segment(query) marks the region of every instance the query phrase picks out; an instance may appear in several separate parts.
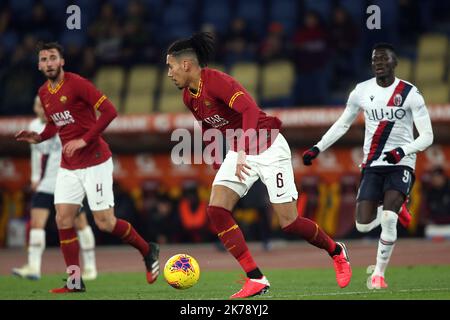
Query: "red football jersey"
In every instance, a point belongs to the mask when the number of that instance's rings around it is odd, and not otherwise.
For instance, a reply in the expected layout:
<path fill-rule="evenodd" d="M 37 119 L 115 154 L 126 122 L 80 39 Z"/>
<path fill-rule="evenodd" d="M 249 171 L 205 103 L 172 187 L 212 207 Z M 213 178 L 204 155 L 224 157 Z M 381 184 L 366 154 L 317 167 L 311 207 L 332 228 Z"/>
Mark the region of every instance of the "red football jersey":
<path fill-rule="evenodd" d="M 246 89 L 232 77 L 218 70 L 207 68 L 203 68 L 201 72 L 201 77 L 199 82 L 198 91 L 194 93 L 189 88 L 185 88 L 183 94 L 183 99 L 185 104 L 195 116 L 197 120 L 201 121 L 204 128 L 214 128 L 219 129 L 224 135 L 227 129 L 241 129 L 245 130 L 252 129 L 258 130 L 265 129 L 270 132 L 270 129 L 279 130 L 281 126 L 281 121 L 275 117 L 269 116 L 261 110 Z M 277 135 L 273 136 L 268 136 L 267 142 L 269 147 Z M 230 146 L 232 150 L 236 150 L 236 140 Z M 248 152 L 248 146 L 244 149 Z M 260 148 L 257 152 L 263 152 Z M 242 116 L 245 111 L 246 117 Z"/>
<path fill-rule="evenodd" d="M 68 142 L 74 139 L 82 138 L 97 122 L 96 111 L 102 104 L 106 100 L 106 96 L 101 93 L 93 84 L 86 79 L 74 73 L 65 72 L 63 80 L 58 85 L 55 89 L 52 89 L 48 81 L 41 86 L 38 93 L 48 121 L 56 126 L 63 146 Z M 96 165 L 102 163 L 111 157 L 111 152 L 108 145 L 101 136 L 94 136 L 85 147 L 75 151 L 72 157 L 68 157 L 63 152 L 61 160 L 61 167 L 72 170 L 84 168 Z"/>

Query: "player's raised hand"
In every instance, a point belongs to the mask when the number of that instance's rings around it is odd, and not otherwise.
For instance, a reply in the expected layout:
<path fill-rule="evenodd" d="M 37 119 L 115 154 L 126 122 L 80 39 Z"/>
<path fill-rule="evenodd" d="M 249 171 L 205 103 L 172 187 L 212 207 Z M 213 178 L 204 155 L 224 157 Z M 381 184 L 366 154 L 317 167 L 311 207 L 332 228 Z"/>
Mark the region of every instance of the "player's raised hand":
<path fill-rule="evenodd" d="M 40 136 L 37 132 L 25 130 L 21 130 L 15 135 L 15 139 L 18 141 L 23 141 L 27 142 L 31 144 L 36 144 L 40 142 L 41 141 L 41 137 Z"/>
<path fill-rule="evenodd" d="M 237 176 L 240 182 L 243 182 L 245 179 L 244 173 L 245 174 L 248 176 L 251 174 L 246 170 L 251 170 L 251 167 L 246 164 L 246 156 L 245 151 L 239 151 L 238 154 L 238 158 L 237 162 L 235 175 Z"/>
<path fill-rule="evenodd" d="M 312 164 L 312 160 L 316 158 L 320 152 L 320 150 L 315 146 L 313 146 L 313 147 L 303 153 L 303 161 L 304 165 L 308 166 Z"/>
<path fill-rule="evenodd" d="M 63 146 L 63 152 L 66 156 L 71 157 L 72 157 L 75 151 L 82 148 L 86 146 L 88 144 L 82 139 L 75 139 L 68 142 L 68 143 Z"/>

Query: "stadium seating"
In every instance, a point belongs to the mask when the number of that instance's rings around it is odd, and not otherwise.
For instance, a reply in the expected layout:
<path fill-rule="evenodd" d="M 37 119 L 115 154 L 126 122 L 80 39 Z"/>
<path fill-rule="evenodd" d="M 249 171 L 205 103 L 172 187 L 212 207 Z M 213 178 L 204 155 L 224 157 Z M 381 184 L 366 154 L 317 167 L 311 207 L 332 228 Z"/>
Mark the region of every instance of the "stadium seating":
<path fill-rule="evenodd" d="M 55 19 L 59 21 L 63 21 L 66 17 L 66 10 L 68 6 L 64 1 L 45 0 L 41 0 L 42 4 L 46 7 L 48 15 Z"/>
<path fill-rule="evenodd" d="M 125 79 L 124 75 L 124 71 L 122 67 L 114 66 L 108 66 L 100 69 L 97 73 L 94 81 L 96 85 L 108 98 L 114 105 L 118 111 L 122 111 L 121 104 L 121 96 Z"/>
<path fill-rule="evenodd" d="M 406 58 L 402 57 L 398 57 L 398 64 L 396 68 L 396 76 L 401 79 L 404 80 L 411 82 L 413 81 L 413 64 L 411 59 Z"/>
<path fill-rule="evenodd" d="M 419 88 L 425 85 L 429 85 L 442 82 L 444 80 L 445 72 L 445 65 L 444 61 L 440 60 L 433 60 L 429 61 L 427 60 L 423 61 L 419 60 L 416 64 L 415 69 L 415 80 Z"/>
<path fill-rule="evenodd" d="M 217 0 L 213 1 L 206 1 L 203 8 L 202 17 L 202 24 L 213 24 L 217 32 L 221 33 L 225 33 L 229 26 L 229 22 L 231 18 L 230 2 L 227 0 Z"/>
<path fill-rule="evenodd" d="M 160 87 L 161 94 L 159 98 L 158 109 L 159 112 L 181 112 L 186 111 L 186 107 L 184 105 L 182 97 L 182 91 L 179 90 L 165 73 L 161 76 L 163 76 L 161 88 Z"/>
<path fill-rule="evenodd" d="M 420 37 L 418 45 L 418 59 L 422 61 L 423 60 L 435 60 L 437 59 L 442 60 L 446 59 L 448 52 L 448 37 L 442 34 L 425 34 Z"/>
<path fill-rule="evenodd" d="M 339 4 L 342 7 L 351 15 L 355 23 L 359 24 L 358 25 L 362 24 L 363 21 L 365 17 L 366 11 L 366 6 L 364 2 L 365 1 L 345 0 L 340 0 Z"/>
<path fill-rule="evenodd" d="M 278 22 L 282 24 L 287 35 L 291 35 L 294 31 L 297 24 L 298 12 L 298 7 L 299 3 L 295 0 L 274 0 L 271 4 L 269 11 L 269 22 Z"/>
<path fill-rule="evenodd" d="M 389 28 L 393 31 L 394 31 L 396 24 L 398 20 L 399 10 L 399 1 L 385 0 L 371 0 L 368 5 L 373 4 L 373 5 L 377 5 L 380 9 L 382 17 L 382 20 L 383 28 Z"/>
<path fill-rule="evenodd" d="M 259 68 L 256 63 L 246 62 L 237 63 L 232 66 L 230 70 L 230 75 L 233 77 L 243 85 L 256 101 L 258 101 L 258 88 L 259 72 Z"/>
<path fill-rule="evenodd" d="M 259 35 L 263 34 L 265 30 L 265 7 L 263 1 L 257 0 L 248 0 L 244 1 L 238 1 L 237 8 L 235 13 L 235 17 L 239 18 L 243 18 L 247 23 L 251 30 Z"/>
<path fill-rule="evenodd" d="M 173 3 L 167 7 L 163 10 L 162 15 L 162 25 L 160 31 L 164 33 L 160 35 L 166 38 L 164 39 L 171 41 L 175 39 L 188 37 L 191 36 L 194 30 L 190 12 L 189 8 L 182 4 L 177 3 Z"/>
<path fill-rule="evenodd" d="M 11 1 L 10 0 L 9 5 L 14 15 L 19 18 L 20 21 L 24 21 L 30 18 L 31 16 L 31 9 L 33 6 L 34 1 L 32 0 L 24 0 L 22 1 Z"/>
<path fill-rule="evenodd" d="M 162 94 L 159 100 L 159 106 L 158 111 L 161 112 L 166 113 L 181 112 L 185 112 L 188 110 L 187 109 L 183 102 L 182 96 L 182 92 L 180 91 L 176 94 L 172 93 L 172 94 Z"/>
<path fill-rule="evenodd" d="M 295 78 L 295 72 L 294 68 L 293 63 L 287 60 L 282 60 L 273 62 L 267 64 L 262 67 L 262 86 L 261 97 L 263 101 L 270 100 L 280 99 L 288 97 L 291 95 L 293 85 Z"/>
<path fill-rule="evenodd" d="M 158 69 L 154 66 L 135 66 L 130 70 L 127 93 L 124 105 L 124 113 L 129 114 L 148 113 L 154 111 L 154 95 L 157 84 L 158 76 Z"/>
<path fill-rule="evenodd" d="M 211 63 L 209 64 L 208 65 L 209 68 L 219 70 L 219 71 L 226 72 L 226 70 L 225 66 L 221 64 Z"/>
<path fill-rule="evenodd" d="M 331 13 L 332 5 L 332 1 L 326 0 L 305 0 L 304 3 L 305 3 L 305 7 L 307 11 L 315 11 L 319 13 L 321 17 L 325 20 L 327 20 Z"/>
<path fill-rule="evenodd" d="M 449 98 L 449 89 L 447 85 L 447 84 L 442 82 L 438 84 L 434 85 L 425 86 L 419 89 L 423 95 L 425 100 L 426 104 L 444 104 L 449 103 L 450 99 Z"/>

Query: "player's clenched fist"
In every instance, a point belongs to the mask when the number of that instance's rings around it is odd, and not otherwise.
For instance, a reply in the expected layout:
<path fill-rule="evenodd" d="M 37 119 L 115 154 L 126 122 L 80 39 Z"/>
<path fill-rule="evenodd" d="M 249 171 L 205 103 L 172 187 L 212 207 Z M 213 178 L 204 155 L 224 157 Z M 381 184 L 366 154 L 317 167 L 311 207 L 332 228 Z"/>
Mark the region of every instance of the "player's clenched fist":
<path fill-rule="evenodd" d="M 384 152 L 384 156 L 382 160 L 385 161 L 386 161 L 391 164 L 396 164 L 401 161 L 401 160 L 405 155 L 405 154 L 402 148 L 400 147 L 397 148 L 392 150 L 388 152 Z"/>
<path fill-rule="evenodd" d="M 40 136 L 37 132 L 25 130 L 20 130 L 15 136 L 16 140 L 19 141 L 25 141 L 32 144 L 36 144 L 40 142 L 41 141 L 41 137 Z"/>
<path fill-rule="evenodd" d="M 320 150 L 315 146 L 313 146 L 313 147 L 303 153 L 303 163 L 308 166 L 312 164 L 312 160 L 316 158 L 320 152 Z"/>

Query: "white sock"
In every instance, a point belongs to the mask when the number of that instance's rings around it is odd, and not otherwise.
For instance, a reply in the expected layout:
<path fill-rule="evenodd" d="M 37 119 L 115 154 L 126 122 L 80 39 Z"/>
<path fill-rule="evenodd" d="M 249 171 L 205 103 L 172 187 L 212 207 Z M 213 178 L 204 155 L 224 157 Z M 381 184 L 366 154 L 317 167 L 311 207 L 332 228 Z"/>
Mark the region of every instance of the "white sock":
<path fill-rule="evenodd" d="M 83 230 L 78 230 L 78 235 L 80 246 L 82 250 L 82 254 L 84 265 L 84 270 L 89 269 L 96 270 L 95 249 L 95 238 L 92 230 L 90 226 L 86 226 Z"/>
<path fill-rule="evenodd" d="M 35 228 L 30 230 L 30 233 L 28 249 L 28 265 L 35 270 L 40 274 L 41 266 L 42 255 L 46 245 L 45 229 L 39 229 Z"/>
<path fill-rule="evenodd" d="M 384 210 L 381 217 L 381 224 L 382 230 L 378 247 L 377 256 L 377 261 L 374 273 L 376 275 L 384 277 L 384 274 L 388 264 L 395 245 L 395 242 L 397 238 L 397 225 L 398 215 L 392 211 Z"/>
<path fill-rule="evenodd" d="M 356 227 L 359 232 L 365 233 L 369 232 L 375 228 L 380 225 L 381 221 L 381 217 L 383 210 L 383 206 L 378 206 L 377 209 L 377 214 L 375 219 L 369 223 L 368 224 L 364 224 L 358 223 L 356 220 Z"/>

